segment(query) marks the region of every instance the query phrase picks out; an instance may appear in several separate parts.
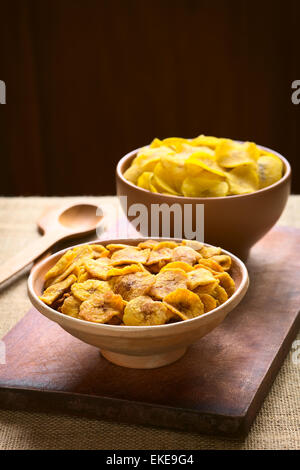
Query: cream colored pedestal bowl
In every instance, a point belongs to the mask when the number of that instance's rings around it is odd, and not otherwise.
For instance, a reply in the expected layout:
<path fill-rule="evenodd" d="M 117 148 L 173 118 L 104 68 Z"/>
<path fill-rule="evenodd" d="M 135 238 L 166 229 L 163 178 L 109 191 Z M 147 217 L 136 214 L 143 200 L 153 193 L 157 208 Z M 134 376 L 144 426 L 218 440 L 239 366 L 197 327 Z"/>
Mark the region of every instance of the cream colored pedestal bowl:
<path fill-rule="evenodd" d="M 31 302 L 37 310 L 51 320 L 57 323 L 67 332 L 86 343 L 99 348 L 103 356 L 108 360 L 117 365 L 130 368 L 150 369 L 167 365 L 173 363 L 184 355 L 189 345 L 198 340 L 210 332 L 221 323 L 229 312 L 235 308 L 245 295 L 249 282 L 247 270 L 243 262 L 229 252 L 223 250 L 224 254 L 229 254 L 232 258 L 232 267 L 230 272 L 236 284 L 236 291 L 224 304 L 211 311 L 193 319 L 164 325 L 152 326 L 119 326 L 94 323 L 70 317 L 59 312 L 44 304 L 38 297 L 42 293 L 45 273 L 52 267 L 66 250 L 62 250 L 44 260 L 33 268 L 28 280 L 28 291 Z M 123 239 L 100 241 L 91 243 L 100 243 L 104 245 L 111 243 L 125 243 L 134 245 L 145 239 Z"/>

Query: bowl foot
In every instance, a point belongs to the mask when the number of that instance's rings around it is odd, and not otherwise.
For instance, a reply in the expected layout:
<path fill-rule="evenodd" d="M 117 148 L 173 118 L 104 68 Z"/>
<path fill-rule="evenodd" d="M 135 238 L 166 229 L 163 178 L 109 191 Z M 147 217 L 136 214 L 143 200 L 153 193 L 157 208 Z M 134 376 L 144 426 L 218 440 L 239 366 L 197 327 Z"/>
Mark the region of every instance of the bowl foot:
<path fill-rule="evenodd" d="M 101 350 L 101 353 L 105 359 L 119 366 L 130 368 L 143 369 L 150 369 L 165 366 L 174 362 L 181 358 L 186 352 L 187 348 L 178 349 L 164 353 L 157 354 L 146 356 L 140 356 L 128 355 L 116 353 L 106 350 Z"/>

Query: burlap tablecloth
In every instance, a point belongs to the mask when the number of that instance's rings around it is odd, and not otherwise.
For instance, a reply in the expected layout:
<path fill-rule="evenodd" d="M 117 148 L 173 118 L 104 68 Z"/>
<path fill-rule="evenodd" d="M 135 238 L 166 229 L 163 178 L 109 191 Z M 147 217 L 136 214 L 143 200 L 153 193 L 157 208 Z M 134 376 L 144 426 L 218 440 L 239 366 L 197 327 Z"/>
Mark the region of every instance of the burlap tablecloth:
<path fill-rule="evenodd" d="M 200 449 L 300 449 L 300 410 L 299 387 L 300 365 L 293 364 L 291 351 L 276 379 L 274 384 L 259 413 L 247 438 L 243 441 L 216 438 L 181 432 L 138 426 L 74 417 L 24 412 L 0 411 L 0 449 L 107 449 L 111 450 L 136 449 L 151 449 L 168 450 L 183 449 L 187 450 Z M 35 238 L 41 236 L 37 232 L 35 222 L 46 207 L 54 204 L 76 200 L 79 198 L 42 198 L 0 198 L 0 262 L 5 260 Z M 26 291 L 27 270 L 14 278 L 10 283 L 0 290 L 0 337 L 6 334 L 22 317 L 31 306 Z M 282 225 L 289 225 L 300 227 L 300 196 L 291 196 L 286 209 L 279 222 Z M 100 205 L 104 203 L 116 204 L 116 199 L 112 197 L 106 198 L 94 198 Z M 113 211 L 109 211 L 113 220 L 114 216 Z"/>

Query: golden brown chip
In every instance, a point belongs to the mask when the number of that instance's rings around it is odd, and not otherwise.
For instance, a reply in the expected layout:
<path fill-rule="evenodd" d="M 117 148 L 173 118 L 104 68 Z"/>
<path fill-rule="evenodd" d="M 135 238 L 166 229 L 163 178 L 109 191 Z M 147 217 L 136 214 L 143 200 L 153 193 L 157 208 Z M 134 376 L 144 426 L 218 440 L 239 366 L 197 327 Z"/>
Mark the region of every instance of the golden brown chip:
<path fill-rule="evenodd" d="M 224 303 L 224 302 L 228 300 L 228 296 L 224 288 L 219 285 L 217 285 L 214 291 L 213 291 L 211 295 L 217 300 L 217 304 L 220 305 Z"/>
<path fill-rule="evenodd" d="M 224 288 L 229 298 L 235 291 L 235 283 L 231 276 L 226 272 L 222 272 L 224 273 L 217 274 L 215 277 L 219 280 L 220 286 Z"/>
<path fill-rule="evenodd" d="M 108 258 L 102 257 L 95 260 L 88 260 L 84 262 L 85 269 L 86 269 L 89 274 L 93 277 L 98 278 L 103 280 L 107 280 L 109 270 L 112 268 L 110 259 Z"/>
<path fill-rule="evenodd" d="M 99 244 L 94 244 L 90 245 L 93 251 L 93 258 L 96 259 L 100 257 L 107 257 L 109 254 L 109 250 L 108 250 L 103 246 Z"/>
<path fill-rule="evenodd" d="M 187 276 L 186 272 L 181 269 L 176 268 L 174 269 L 170 269 L 160 273 L 156 275 L 155 281 L 149 292 L 149 295 L 157 299 L 162 299 L 169 293 L 173 291 L 178 288 L 187 288 Z"/>
<path fill-rule="evenodd" d="M 222 272 L 224 271 L 221 265 L 214 260 L 213 258 L 208 258 L 210 259 L 203 259 L 199 260 L 198 264 L 194 266 L 194 269 L 204 268 L 209 270 L 213 273 L 217 273 Z"/>
<path fill-rule="evenodd" d="M 219 255 L 223 252 L 222 251 L 220 247 L 208 246 L 203 246 L 203 247 L 200 251 L 200 252 L 204 259 L 205 258 L 209 258 L 213 256 Z"/>
<path fill-rule="evenodd" d="M 65 299 L 63 304 L 61 308 L 61 313 L 65 314 L 74 318 L 79 318 L 79 311 L 81 303 L 81 301 L 76 298 L 72 295 Z"/>
<path fill-rule="evenodd" d="M 155 301 L 147 296 L 139 296 L 130 301 L 126 306 L 124 312 L 123 321 L 125 325 L 130 326 L 142 326 L 161 325 L 166 323 L 170 319 L 170 314 L 166 305 L 159 301 Z"/>
<path fill-rule="evenodd" d="M 168 247 L 164 247 L 157 249 L 153 249 L 150 253 L 148 259 L 146 263 L 147 266 L 155 264 L 162 261 L 167 262 L 171 260 L 172 258 L 172 251 L 173 250 Z"/>
<path fill-rule="evenodd" d="M 108 244 L 106 247 L 107 250 L 112 253 L 121 249 L 128 248 L 132 248 L 132 246 L 131 245 L 121 244 Z"/>
<path fill-rule="evenodd" d="M 173 249 L 179 246 L 177 242 L 171 241 L 164 241 L 160 242 L 156 245 L 153 248 L 154 251 L 161 250 L 163 248 L 168 248 Z"/>
<path fill-rule="evenodd" d="M 126 265 L 122 265 L 122 267 L 113 267 L 107 272 L 107 276 L 108 278 L 114 276 L 122 276 L 130 273 L 134 273 L 142 271 L 144 271 L 143 265 L 141 263 L 137 263 L 137 264 Z"/>
<path fill-rule="evenodd" d="M 151 240 L 151 239 L 139 243 L 138 246 L 139 248 L 144 249 L 148 248 L 152 249 L 159 244 L 159 242 L 155 240 Z"/>
<path fill-rule="evenodd" d="M 206 313 L 216 308 L 217 306 L 217 302 L 215 298 L 210 295 L 206 293 L 199 295 L 200 299 L 202 302 L 204 306 L 204 313 Z"/>
<path fill-rule="evenodd" d="M 137 263 L 141 263 L 143 264 L 147 262 L 150 253 L 150 249 L 145 249 L 141 250 L 136 248 L 137 247 L 128 247 L 116 251 L 112 254 L 111 259 L 112 264 L 115 265 L 124 264 Z"/>
<path fill-rule="evenodd" d="M 187 246 L 179 246 L 173 250 L 172 257 L 172 261 L 177 261 L 186 262 L 186 263 L 191 265 L 192 267 L 201 257 L 201 255 L 196 251 L 194 249 Z"/>
<path fill-rule="evenodd" d="M 193 290 L 193 292 L 200 296 L 203 294 L 208 294 L 212 295 L 212 294 L 219 283 L 219 280 L 216 280 L 216 278 L 214 283 L 212 283 L 200 286 Z"/>
<path fill-rule="evenodd" d="M 117 294 L 121 295 L 124 300 L 129 301 L 137 297 L 146 295 L 153 284 L 155 280 L 155 276 L 145 271 L 143 271 L 116 277 L 113 281 L 113 291 Z"/>
<path fill-rule="evenodd" d="M 193 267 L 189 264 L 185 262 L 179 261 L 175 262 L 171 262 L 165 265 L 161 270 L 161 272 L 162 272 L 168 269 L 172 269 L 176 268 L 184 270 L 185 272 L 189 272 L 193 270 Z"/>
<path fill-rule="evenodd" d="M 223 269 L 223 270 L 227 271 L 230 269 L 232 261 L 230 256 L 228 255 L 216 255 L 212 257 L 209 259 L 216 261 Z"/>
<path fill-rule="evenodd" d="M 38 298 L 48 305 L 50 305 L 62 295 L 76 280 L 76 276 L 75 275 L 71 275 L 67 277 L 67 278 L 60 282 L 52 285 L 46 289 L 43 293 L 44 294 Z"/>
<path fill-rule="evenodd" d="M 159 261 L 159 262 L 149 265 L 147 265 L 145 266 L 149 273 L 155 274 L 159 273 L 166 264 L 166 261 Z"/>
<path fill-rule="evenodd" d="M 84 266 L 82 266 L 79 268 L 79 272 L 77 276 L 77 282 L 82 283 L 80 282 L 84 282 L 90 278 L 90 275 L 86 270 Z"/>
<path fill-rule="evenodd" d="M 81 304 L 79 313 L 79 317 L 84 320 L 92 322 L 101 323 L 105 323 L 111 320 L 114 316 L 118 316 L 121 320 L 122 316 L 124 307 L 124 302 L 121 296 L 117 295 L 110 291 L 102 292 L 97 291 L 88 298 L 88 299 Z"/>
<path fill-rule="evenodd" d="M 198 295 L 192 292 L 187 289 L 179 288 L 174 291 L 170 292 L 167 296 L 164 297 L 163 301 L 173 313 L 177 315 L 184 320 L 192 319 L 204 313 L 204 306 Z"/>
<path fill-rule="evenodd" d="M 195 251 L 199 251 L 203 248 L 204 244 L 196 240 L 189 240 L 185 239 L 183 240 L 182 241 L 182 245 L 187 246 L 195 250 Z"/>
<path fill-rule="evenodd" d="M 46 281 L 51 278 L 54 278 L 58 276 L 64 272 L 72 262 L 76 256 L 76 252 L 73 250 L 68 250 L 57 262 L 45 275 L 45 281 Z"/>
<path fill-rule="evenodd" d="M 193 290 L 200 286 L 211 284 L 215 284 L 215 279 L 212 273 L 208 270 L 204 268 L 199 268 L 192 271 L 187 274 L 188 278 L 188 280 L 187 285 L 189 289 Z"/>
<path fill-rule="evenodd" d="M 82 301 L 84 301 L 88 299 L 93 293 L 97 291 L 102 292 L 107 291 L 111 291 L 109 284 L 105 281 L 91 279 L 88 280 L 82 283 L 74 283 L 71 287 L 71 291 L 73 295 L 73 296 Z"/>

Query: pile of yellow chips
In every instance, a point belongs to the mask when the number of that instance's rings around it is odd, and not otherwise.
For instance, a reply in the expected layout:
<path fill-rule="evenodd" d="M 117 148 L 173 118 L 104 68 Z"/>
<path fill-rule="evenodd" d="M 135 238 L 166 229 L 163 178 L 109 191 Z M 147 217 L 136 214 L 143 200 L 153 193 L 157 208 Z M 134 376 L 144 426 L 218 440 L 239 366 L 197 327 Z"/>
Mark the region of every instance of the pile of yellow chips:
<path fill-rule="evenodd" d="M 134 159 L 130 167 L 125 171 L 124 176 L 130 182 L 148 191 L 169 195 L 193 197 L 217 197 L 251 193 L 275 183 L 283 176 L 283 164 L 280 158 L 273 154 L 260 149 L 253 142 L 238 143 L 229 139 L 225 139 L 201 135 L 195 139 L 189 140 L 182 138 L 169 138 L 162 140 L 154 139 L 150 146 L 143 147 Z"/>
<path fill-rule="evenodd" d="M 221 248 L 205 246 L 197 241 L 184 240 L 180 243 L 169 241 L 146 240 L 135 246 L 118 244 L 102 245 L 84 245 L 68 250 L 45 275 L 45 290 L 40 298 L 43 302 L 62 313 L 83 320 L 114 325 L 147 326 L 158 325 L 190 319 L 212 310 L 227 300 L 235 290 L 235 284 L 229 273 L 232 258 L 223 254 Z"/>

